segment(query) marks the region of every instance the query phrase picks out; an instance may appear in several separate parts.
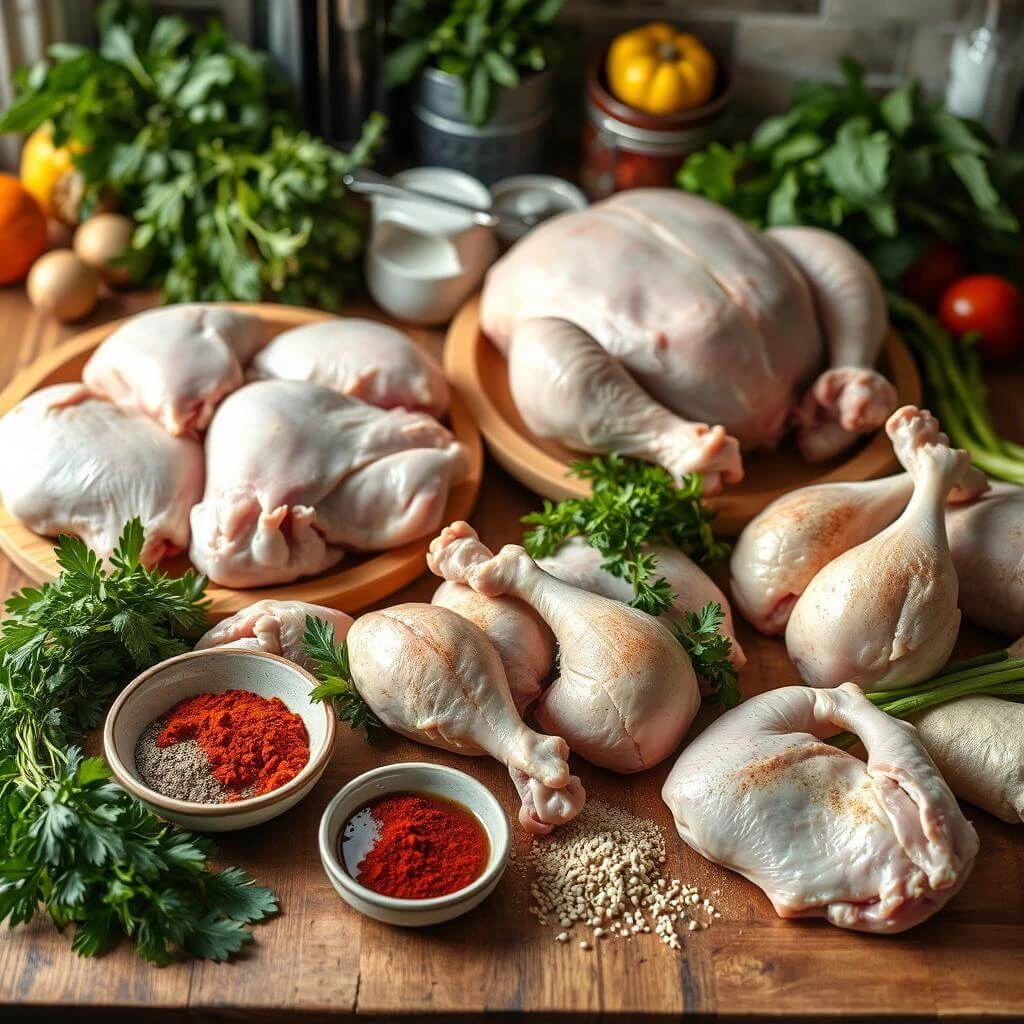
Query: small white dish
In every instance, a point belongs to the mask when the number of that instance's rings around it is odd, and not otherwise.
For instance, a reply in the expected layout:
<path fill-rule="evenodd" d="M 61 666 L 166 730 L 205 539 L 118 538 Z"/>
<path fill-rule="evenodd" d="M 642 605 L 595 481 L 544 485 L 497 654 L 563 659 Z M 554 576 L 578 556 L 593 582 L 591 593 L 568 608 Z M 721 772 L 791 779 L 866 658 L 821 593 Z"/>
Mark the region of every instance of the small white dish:
<path fill-rule="evenodd" d="M 530 217 L 543 216 L 542 222 L 561 213 L 587 208 L 588 202 L 582 191 L 570 182 L 557 176 L 538 174 L 525 174 L 504 179 L 491 186 L 492 208 L 496 213 Z M 526 235 L 531 228 L 506 219 L 500 222 L 497 231 L 500 240 L 507 245 Z"/>
<path fill-rule="evenodd" d="M 243 649 L 217 648 L 187 653 L 164 661 L 141 674 L 121 692 L 109 711 L 104 728 L 104 754 L 118 783 L 161 817 L 192 830 L 214 832 L 238 830 L 262 823 L 283 813 L 307 795 L 325 771 L 334 746 L 336 719 L 330 703 L 314 703 L 308 698 L 317 681 L 302 668 L 276 655 Z M 182 700 L 205 692 L 215 693 L 230 689 L 244 689 L 268 698 L 279 697 L 288 708 L 302 718 L 309 737 L 310 759 L 294 779 L 268 793 L 223 804 L 206 804 L 184 801 L 163 795 L 141 783 L 135 763 L 135 750 L 139 737 L 149 724 Z"/>
<path fill-rule="evenodd" d="M 497 243 L 493 229 L 476 224 L 468 212 L 422 200 L 377 196 L 372 199 L 372 229 L 366 257 L 366 280 L 371 296 L 382 309 L 404 322 L 433 326 L 447 322 L 478 285 L 497 254 Z M 467 174 L 449 168 L 425 167 L 411 169 L 394 176 L 394 182 L 425 192 L 451 198 L 478 209 L 490 208 L 491 194 L 481 182 Z"/>
<path fill-rule="evenodd" d="M 422 762 L 412 762 L 383 766 L 360 775 L 338 792 L 325 809 L 319 828 L 320 856 L 327 876 L 340 896 L 356 910 L 372 918 L 392 925 L 420 927 L 451 920 L 476 907 L 493 892 L 506 868 L 510 851 L 510 830 L 504 810 L 490 791 L 471 776 L 450 767 Z M 339 845 L 343 826 L 357 809 L 378 798 L 395 792 L 421 792 L 457 801 L 475 814 L 487 833 L 490 849 L 488 861 L 481 876 L 464 889 L 443 896 L 426 899 L 403 899 L 382 895 L 356 882 L 341 864 Z"/>

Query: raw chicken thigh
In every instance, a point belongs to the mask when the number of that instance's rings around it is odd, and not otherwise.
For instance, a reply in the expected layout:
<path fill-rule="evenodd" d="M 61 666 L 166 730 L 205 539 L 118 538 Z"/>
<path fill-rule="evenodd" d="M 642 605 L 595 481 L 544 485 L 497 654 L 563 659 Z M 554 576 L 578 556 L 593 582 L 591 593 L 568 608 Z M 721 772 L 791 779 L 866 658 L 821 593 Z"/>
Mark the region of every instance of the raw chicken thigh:
<path fill-rule="evenodd" d="M 951 899 L 967 880 L 979 846 L 978 837 L 919 741 L 915 730 L 874 707 L 855 685 L 845 684 L 831 691 L 789 686 L 755 696 L 717 720 L 684 750 L 661 790 L 683 840 L 703 856 L 746 877 L 764 891 L 781 917 L 825 917 L 832 925 L 861 931 L 896 933 L 923 922 Z M 821 740 L 845 728 L 857 733 L 868 751 L 867 764 Z"/>
<path fill-rule="evenodd" d="M 305 668 L 313 667 L 303 648 L 307 615 L 333 625 L 335 641 L 341 644 L 354 620 L 344 612 L 299 601 L 261 600 L 221 621 L 204 634 L 196 644 L 195 649 L 200 650 L 222 646 L 262 651 L 281 656 Z"/>
<path fill-rule="evenodd" d="M 483 545 L 467 522 L 455 522 L 431 543 L 428 565 L 437 576 L 466 584 L 484 596 L 508 595 L 520 599 L 535 609 L 553 631 L 560 653 L 559 676 L 543 694 L 534 714 L 542 729 L 565 737 L 571 749 L 595 764 L 622 772 L 635 772 L 651 767 L 669 755 L 682 740 L 701 703 L 696 678 L 687 655 L 671 632 L 655 618 L 623 604 L 570 586 L 542 571 L 520 546 L 507 545 L 496 555 Z"/>
<path fill-rule="evenodd" d="M 945 504 L 953 487 L 964 482 L 972 468 L 966 451 L 950 448 L 934 417 L 909 405 L 892 414 L 886 428 L 899 458 L 914 481 L 914 490 L 906 509 L 895 522 L 871 539 L 845 552 L 820 571 L 811 581 L 793 609 L 786 630 L 786 647 L 804 682 L 828 688 L 849 680 L 871 690 L 891 689 L 928 679 L 945 664 L 956 640 L 960 620 L 957 577 L 949 551 L 944 518 Z"/>
<path fill-rule="evenodd" d="M 516 598 L 504 596 L 486 597 L 461 583 L 443 582 L 434 593 L 431 603 L 450 609 L 476 625 L 493 644 L 499 655 L 517 711 L 523 716 L 540 696 L 543 682 L 550 673 L 555 657 L 555 640 L 551 630 L 529 606 Z"/>
<path fill-rule="evenodd" d="M 219 401 L 243 384 L 243 367 L 265 340 L 265 327 L 260 319 L 216 306 L 185 304 L 154 309 L 132 317 L 103 341 L 83 369 L 83 382 L 92 390 L 118 404 L 148 413 L 175 436 L 200 432 L 206 428 Z"/>
<path fill-rule="evenodd" d="M 697 612 L 709 602 L 720 604 L 724 612 L 721 632 L 732 641 L 731 662 L 739 670 L 746 664 L 746 658 L 736 638 L 732 616 L 727 599 L 712 579 L 681 551 L 661 545 L 646 545 L 644 551 L 656 556 L 655 574 L 667 580 L 676 596 L 672 605 L 660 618 L 668 624 L 682 623 L 686 612 Z M 602 555 L 581 537 L 574 537 L 562 543 L 551 556 L 539 559 L 537 563 L 544 571 L 577 588 L 628 604 L 634 597 L 633 587 L 625 580 L 615 576 L 601 567 Z"/>
<path fill-rule="evenodd" d="M 202 447 L 193 439 L 172 437 L 147 416 L 94 397 L 81 383 L 52 385 L 28 396 L 0 420 L 0 495 L 9 513 L 37 533 L 52 537 L 64 533 L 80 537 L 104 560 L 111 554 L 127 520 L 140 517 L 144 530 L 143 565 L 152 566 L 189 546 L 189 512 L 203 491 Z"/>
<path fill-rule="evenodd" d="M 960 797 L 988 811 L 1002 820 L 1012 823 L 1024 822 L 1024 704 L 987 696 L 967 696 L 925 710 L 912 718 L 922 743 L 953 791 Z"/>
<path fill-rule="evenodd" d="M 960 606 L 965 616 L 980 626 L 1008 636 L 1024 635 L 1024 488 L 997 482 L 990 492 L 975 503 L 948 509 L 946 519 L 950 548 L 959 579 Z"/>
<path fill-rule="evenodd" d="M 649 396 L 623 366 L 582 329 L 564 320 L 532 319 L 518 327 L 513 336 L 508 362 L 510 386 L 525 425 L 540 437 L 553 438 L 575 449 L 636 456 L 666 467 L 677 479 L 697 469 L 703 473 L 706 493 L 718 493 L 724 484 L 739 482 L 743 474 L 739 445 L 720 425 L 712 427 L 683 420 Z"/>
<path fill-rule="evenodd" d="M 482 302 L 482 326 L 505 354 L 528 321 L 564 321 L 576 326 L 617 360 L 652 399 L 690 424 L 697 448 L 691 467 L 716 471 L 723 447 L 708 444 L 706 425 L 720 426 L 745 447 L 772 445 L 781 437 L 798 409 L 803 409 L 801 447 L 812 458 L 834 454 L 858 434 L 879 427 L 895 404 L 893 392 L 870 367 L 878 353 L 886 323 L 880 287 L 862 258 L 841 239 L 816 229 L 760 234 L 717 204 L 673 189 L 639 189 L 621 193 L 588 209 L 556 217 L 525 237 L 488 272 Z M 602 381 L 594 407 L 616 424 L 627 415 L 619 407 L 638 408 L 634 392 L 596 360 L 589 356 L 590 370 Z M 517 406 L 531 403 L 529 377 L 512 390 Z M 647 410 L 634 446 L 644 448 L 654 414 Z M 577 444 L 602 442 L 590 427 Z M 581 359 L 579 343 L 567 350 L 566 361 Z M 619 426 L 615 443 L 625 443 Z M 715 476 L 713 486 L 729 481 Z"/>
<path fill-rule="evenodd" d="M 247 385 L 222 403 L 206 437 L 207 483 L 203 500 L 192 510 L 192 563 L 217 583 L 233 587 L 252 587 L 284 582 L 325 570 L 340 560 L 346 548 L 365 551 L 391 548 L 433 532 L 441 522 L 450 489 L 464 478 L 469 466 L 465 448 L 433 418 L 425 414 L 382 410 L 311 383 L 267 380 Z"/>
<path fill-rule="evenodd" d="M 575 817 L 585 802 L 585 792 L 578 778 L 570 774 L 567 761 L 570 750 L 562 738 L 538 734 L 527 727 L 517 714 L 496 649 L 475 625 L 445 607 L 421 604 L 403 604 L 361 616 L 350 628 L 347 643 L 352 680 L 358 692 L 386 726 L 414 740 L 463 755 L 489 754 L 506 765 L 523 802 L 518 819 L 527 830 L 540 836 Z"/>
<path fill-rule="evenodd" d="M 439 418 L 447 412 L 449 392 L 442 368 L 404 333 L 390 326 L 366 319 L 341 318 L 312 323 L 286 331 L 275 338 L 253 358 L 250 375 L 259 379 L 299 380 L 312 382 L 385 409 L 400 407 L 427 412 Z"/>

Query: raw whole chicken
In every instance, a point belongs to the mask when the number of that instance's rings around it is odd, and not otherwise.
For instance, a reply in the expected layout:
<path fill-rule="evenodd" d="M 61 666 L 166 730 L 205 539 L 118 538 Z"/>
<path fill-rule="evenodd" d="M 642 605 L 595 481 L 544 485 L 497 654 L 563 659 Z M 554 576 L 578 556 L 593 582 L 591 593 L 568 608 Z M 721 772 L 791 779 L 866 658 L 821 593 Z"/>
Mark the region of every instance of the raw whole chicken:
<path fill-rule="evenodd" d="M 803 680 L 813 686 L 830 687 L 850 680 L 866 690 L 892 689 L 928 679 L 946 663 L 957 637 L 960 620 L 957 576 L 949 551 L 944 518 L 946 502 L 953 487 L 964 482 L 971 470 L 968 452 L 950 448 L 934 417 L 909 405 L 892 414 L 886 428 L 899 458 L 914 481 L 914 490 L 906 509 L 892 524 L 871 539 L 843 553 L 815 575 L 792 610 L 786 630 L 786 647 Z"/>
<path fill-rule="evenodd" d="M 147 311 L 129 319 L 102 342 L 83 369 L 83 381 L 91 390 L 121 405 L 148 413 L 174 435 L 196 434 L 206 428 L 219 401 L 243 384 L 243 367 L 265 340 L 265 327 L 261 319 L 216 306 L 181 304 Z"/>
<path fill-rule="evenodd" d="M 766 893 L 781 918 L 824 917 L 835 926 L 862 931 L 896 933 L 923 922 L 952 898 L 967 880 L 979 846 L 978 837 L 921 744 L 914 729 L 875 708 L 855 685 L 845 684 L 832 691 L 790 686 L 757 695 L 719 718 L 683 751 L 661 790 L 683 840 L 703 856 L 746 877 Z M 821 741 L 844 728 L 858 734 L 868 751 L 867 763 Z"/>
<path fill-rule="evenodd" d="M 984 628 L 1009 636 L 1024 635 L 1024 488 L 996 482 L 989 493 L 974 503 L 948 509 L 946 519 L 950 547 L 960 586 L 960 607 L 967 618 Z"/>
<path fill-rule="evenodd" d="M 262 651 L 281 656 L 305 668 L 311 668 L 312 664 L 303 648 L 307 615 L 321 620 L 333 626 L 336 644 L 343 642 L 354 620 L 342 611 L 298 601 L 261 600 L 221 621 L 205 633 L 195 645 L 196 651 L 221 646 Z"/>
<path fill-rule="evenodd" d="M 504 596 L 485 597 L 462 583 L 441 582 L 432 598 L 432 603 L 450 609 L 476 625 L 493 644 L 500 658 L 517 711 L 524 716 L 541 695 L 544 681 L 551 671 L 555 657 L 554 635 L 544 621 L 527 605 L 516 598 Z"/>
<path fill-rule="evenodd" d="M 877 535 L 897 518 L 909 501 L 915 485 L 908 472 L 877 480 L 813 485 L 790 492 L 771 503 L 744 528 L 735 545 L 730 564 L 732 597 L 744 618 L 765 635 L 783 635 L 794 605 L 815 575 L 838 556 Z M 973 467 L 950 493 L 950 503 L 971 501 L 989 486 L 984 474 Z M 955 520 L 952 509 L 946 514 L 950 530 Z M 1020 631 L 1024 633 L 1024 614 Z"/>
<path fill-rule="evenodd" d="M 656 555 L 655 575 L 666 579 L 676 596 L 672 605 L 660 618 L 668 624 L 683 623 L 685 612 L 697 613 L 706 603 L 719 603 L 725 615 L 720 631 L 732 641 L 731 662 L 739 670 L 746 664 L 746 658 L 736 638 L 732 616 L 727 599 L 711 578 L 680 550 L 661 545 L 645 545 L 644 552 Z M 546 572 L 577 588 L 628 604 L 634 597 L 633 587 L 625 580 L 615 576 L 601 567 L 602 555 L 581 537 L 574 537 L 560 544 L 551 556 L 539 559 L 537 564 Z"/>
<path fill-rule="evenodd" d="M 569 773 L 567 742 L 556 736 L 545 736 L 528 729 L 516 711 L 496 649 L 475 625 L 447 608 L 423 604 L 402 604 L 361 616 L 348 631 L 347 647 L 352 681 L 358 692 L 385 725 L 411 739 L 460 754 L 488 754 L 506 765 L 523 802 L 518 819 L 527 830 L 540 836 L 575 817 L 585 802 L 585 792 L 578 778 Z"/>
<path fill-rule="evenodd" d="M 508 356 L 509 381 L 519 412 L 528 428 L 538 436 L 558 440 L 576 449 L 632 455 L 662 465 L 679 480 L 685 474 L 699 469 L 704 475 L 705 492 L 716 493 L 725 485 L 741 481 L 743 473 L 739 444 L 720 425 L 712 427 L 684 420 L 653 399 L 630 375 L 627 369 L 581 328 L 564 320 L 538 318 L 525 321 L 514 333 Z"/>
<path fill-rule="evenodd" d="M 64 533 L 78 536 L 104 560 L 110 556 L 127 521 L 139 516 L 145 536 L 141 559 L 149 567 L 189 546 L 189 510 L 201 497 L 204 471 L 201 445 L 189 438 L 174 438 L 147 416 L 94 397 L 81 383 L 52 385 L 28 396 L 0 420 L 0 494 L 8 512 L 35 532 L 49 537 Z"/>
<path fill-rule="evenodd" d="M 736 442 L 720 442 L 707 424 L 718 426 L 745 447 L 772 446 L 795 419 L 800 422 L 800 447 L 811 459 L 833 456 L 862 433 L 877 428 L 896 405 L 895 390 L 872 367 L 883 342 L 886 320 L 882 291 L 869 265 L 842 239 L 814 228 L 778 229 L 761 234 L 715 203 L 671 189 L 636 189 L 615 196 L 588 209 L 553 218 L 519 242 L 488 272 L 482 302 L 482 327 L 506 355 L 528 321 L 547 320 L 537 331 L 554 333 L 556 320 L 572 323 L 615 358 L 654 401 L 689 423 L 696 450 L 689 465 L 712 470 L 711 488 L 727 483 L 736 466 L 721 462 Z M 577 341 L 567 348 L 565 365 L 584 363 L 599 382 L 597 409 L 618 425 L 608 441 L 592 426 L 569 425 L 562 438 L 568 444 L 625 446 L 622 423 L 639 405 L 634 391 Z M 512 390 L 517 406 L 530 408 L 532 382 L 526 374 Z M 634 449 L 649 448 L 650 423 L 658 418 L 647 408 Z M 589 409 L 590 424 L 599 422 L 594 409 Z M 682 438 L 681 427 L 673 421 L 674 436 Z M 531 348 L 542 347 L 532 330 Z M 557 410 L 550 430 L 559 430 Z"/>
<path fill-rule="evenodd" d="M 634 772 L 650 768 L 669 755 L 679 744 L 698 710 L 700 699 L 696 677 L 688 657 L 673 634 L 656 618 L 623 604 L 571 586 L 542 571 L 521 546 L 507 545 L 496 555 L 483 545 L 467 522 L 455 522 L 431 542 L 428 565 L 437 576 L 466 584 L 484 596 L 508 595 L 522 600 L 537 611 L 554 633 L 560 652 L 559 677 L 545 690 L 535 710 L 535 719 L 545 731 L 565 737 L 571 749 L 595 764 L 621 772 Z"/>
<path fill-rule="evenodd" d="M 251 587 L 286 582 L 325 570 L 339 561 L 346 549 L 369 551 L 391 548 L 436 531 L 443 515 L 450 489 L 465 477 L 469 463 L 465 447 L 431 416 L 399 410 L 385 411 L 311 383 L 288 381 L 264 381 L 251 383 L 228 397 L 218 410 L 206 437 L 207 483 L 202 501 L 192 510 L 192 563 L 216 582 L 229 587 Z"/>
<path fill-rule="evenodd" d="M 967 696 L 925 710 L 912 717 L 922 743 L 956 795 L 988 811 L 1002 820 L 1012 823 L 1024 822 L 1024 704 L 988 696 Z"/>
<path fill-rule="evenodd" d="M 286 331 L 275 338 L 254 357 L 249 375 L 258 379 L 302 380 L 318 384 L 385 409 L 400 407 L 427 412 L 440 419 L 447 411 L 449 396 L 447 383 L 442 368 L 404 333 L 390 326 L 366 319 L 340 318 L 309 324 Z"/>

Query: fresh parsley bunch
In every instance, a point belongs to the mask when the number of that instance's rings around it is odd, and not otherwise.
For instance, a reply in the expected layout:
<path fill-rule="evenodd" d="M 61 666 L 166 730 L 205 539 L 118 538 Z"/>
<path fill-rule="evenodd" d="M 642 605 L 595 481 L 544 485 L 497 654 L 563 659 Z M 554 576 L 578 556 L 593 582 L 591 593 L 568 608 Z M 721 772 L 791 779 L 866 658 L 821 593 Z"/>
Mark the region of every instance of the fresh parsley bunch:
<path fill-rule="evenodd" d="M 347 723 L 351 728 L 362 731 L 368 737 L 383 724 L 358 692 L 352 681 L 346 644 L 336 644 L 333 625 L 315 617 L 307 615 L 305 620 L 304 653 L 314 664 L 314 672 L 321 683 L 310 693 L 313 701 L 331 701 L 340 720 Z"/>
<path fill-rule="evenodd" d="M 666 579 L 656 576 L 656 556 L 644 547 L 652 543 L 673 546 L 696 560 L 707 563 L 721 560 L 728 554 L 728 545 L 715 539 L 711 526 L 714 514 L 702 501 L 703 480 L 700 474 L 688 474 L 679 485 L 664 467 L 612 454 L 572 462 L 568 474 L 591 482 L 589 497 L 565 499 L 557 504 L 545 499 L 542 511 L 524 515 L 522 522 L 535 527 L 524 535 L 524 547 L 534 559 L 548 556 L 565 540 L 579 535 L 602 554 L 602 568 L 633 585 L 635 595 L 631 605 L 656 616 L 670 608 L 674 595 Z"/>
<path fill-rule="evenodd" d="M 385 119 L 373 115 L 353 152 L 347 155 L 298 129 L 293 92 L 272 59 L 231 39 L 216 20 L 200 31 L 179 16 L 155 17 L 150 6 L 137 0 L 107 0 L 98 8 L 99 48 L 55 44 L 45 60 L 17 74 L 17 99 L 0 118 L 0 131 L 26 133 L 50 121 L 56 145 L 76 144 L 72 158 L 84 181 L 83 216 L 112 200 L 138 223 L 127 261 L 135 277 L 162 286 L 166 301 L 280 298 L 289 302 L 338 308 L 343 287 L 352 282 L 365 228 L 363 209 L 347 194 L 340 177 L 355 164 L 367 161 L 383 135 Z"/>
<path fill-rule="evenodd" d="M 748 142 L 729 148 L 716 143 L 689 158 L 678 175 L 680 187 L 715 200 L 757 226 L 810 225 L 838 232 L 865 254 L 883 279 L 894 284 L 919 258 L 936 235 L 968 251 L 970 265 L 1006 274 L 1019 249 L 1019 223 L 1007 201 L 1024 188 L 1024 154 L 999 148 L 979 124 L 955 116 L 937 103 L 925 100 L 917 83 L 912 80 L 880 97 L 866 86 L 862 67 L 851 59 L 843 60 L 844 83 L 801 82 L 788 112 L 763 121 Z"/>
<path fill-rule="evenodd" d="M 112 781 L 101 758 L 84 759 L 78 746 L 86 730 L 96 725 L 119 687 L 138 670 L 189 648 L 186 641 L 206 626 L 205 580 L 190 572 L 178 579 L 140 565 L 144 537 L 140 521 L 128 522 L 113 554 L 109 573 L 81 540 L 62 536 L 56 551 L 62 573 L 56 582 L 20 592 L 7 602 L 8 619 L 0 626 L 0 919 L 15 925 L 29 921 L 42 906 L 58 928 L 75 925 L 74 950 L 83 955 L 96 955 L 123 935 L 133 939 L 140 955 L 157 964 L 166 963 L 181 951 L 216 960 L 225 959 L 252 938 L 248 924 L 276 912 L 274 896 L 236 867 L 216 872 L 207 867 L 214 845 L 162 822 Z"/>
<path fill-rule="evenodd" d="M 709 685 L 712 700 L 726 708 L 730 708 L 739 703 L 738 673 L 731 661 L 732 640 L 720 631 L 725 617 L 721 604 L 717 602 L 709 602 L 702 607 L 699 613 L 684 612 L 683 623 L 675 626 L 675 634 L 689 657 L 696 674 Z"/>

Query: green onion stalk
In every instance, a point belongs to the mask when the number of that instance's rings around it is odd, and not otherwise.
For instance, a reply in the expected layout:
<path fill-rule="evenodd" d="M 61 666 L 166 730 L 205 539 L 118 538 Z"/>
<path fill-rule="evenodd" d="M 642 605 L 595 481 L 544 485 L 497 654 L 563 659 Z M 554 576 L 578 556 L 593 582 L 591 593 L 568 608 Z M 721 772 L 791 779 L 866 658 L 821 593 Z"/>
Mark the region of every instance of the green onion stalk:
<path fill-rule="evenodd" d="M 952 443 L 970 453 L 973 463 L 990 476 L 1024 486 L 1024 447 L 1001 437 L 994 426 L 988 412 L 985 386 L 982 378 L 980 357 L 970 337 L 958 342 L 918 305 L 893 292 L 888 292 L 887 300 L 894 322 L 898 324 L 903 338 L 913 352 L 925 376 L 930 401 Z"/>
<path fill-rule="evenodd" d="M 932 679 L 913 686 L 865 694 L 876 707 L 897 718 L 906 719 L 928 708 L 970 695 L 985 695 L 1009 699 L 1024 698 L 1024 637 L 1008 648 L 951 664 Z M 829 739 L 831 744 L 842 749 L 849 749 L 860 741 L 852 732 L 843 732 Z"/>

